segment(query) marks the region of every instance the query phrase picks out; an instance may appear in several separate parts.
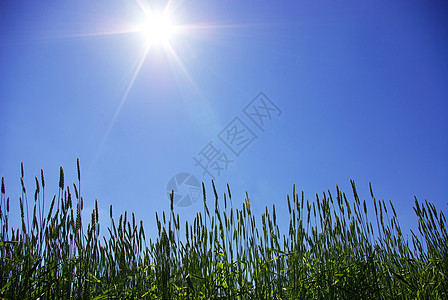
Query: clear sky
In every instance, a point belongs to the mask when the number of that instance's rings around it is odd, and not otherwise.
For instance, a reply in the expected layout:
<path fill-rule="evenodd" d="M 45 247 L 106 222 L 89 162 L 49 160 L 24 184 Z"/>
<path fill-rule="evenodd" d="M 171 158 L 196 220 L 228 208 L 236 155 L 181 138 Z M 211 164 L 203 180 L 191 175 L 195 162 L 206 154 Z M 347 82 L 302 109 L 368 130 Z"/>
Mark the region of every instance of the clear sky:
<path fill-rule="evenodd" d="M 90 211 L 96 198 L 99 202 L 101 216 L 107 220 L 110 203 L 116 214 L 128 210 L 144 221 L 148 232 L 154 232 L 154 211 L 170 210 L 166 191 L 172 177 L 187 172 L 191 194 L 184 183 L 178 194 L 194 196 L 194 178 L 205 183 L 212 203 L 211 176 L 199 166 L 208 164 L 208 172 L 213 173 L 219 194 L 225 193 L 225 183 L 230 184 L 235 207 L 241 207 L 247 189 L 253 211 L 260 214 L 275 203 L 279 214 L 287 214 L 286 194 L 291 194 L 293 184 L 311 200 L 329 188 L 334 194 L 336 184 L 351 197 L 350 179 L 355 179 L 361 198 L 369 199 L 369 181 L 378 199 L 393 200 L 403 227 L 416 227 L 413 209 L 414 197 L 432 202 L 447 214 L 448 203 L 448 5 L 442 1 L 179 1 L 165 2 L 82 0 L 78 1 L 1 1 L 0 9 L 0 175 L 5 177 L 6 191 L 12 202 L 12 210 L 17 212 L 20 193 L 20 162 L 24 163 L 29 202 L 33 199 L 34 179 L 44 169 L 46 180 L 46 200 L 58 192 L 59 166 L 64 166 L 66 185 L 76 180 L 76 157 L 81 161 L 82 189 L 86 210 Z M 170 37 L 162 41 L 149 40 L 142 26 L 151 17 L 148 7 L 155 13 L 165 10 L 174 27 Z M 189 219 L 202 209 L 202 198 L 190 205 L 175 208 L 183 219 Z"/>

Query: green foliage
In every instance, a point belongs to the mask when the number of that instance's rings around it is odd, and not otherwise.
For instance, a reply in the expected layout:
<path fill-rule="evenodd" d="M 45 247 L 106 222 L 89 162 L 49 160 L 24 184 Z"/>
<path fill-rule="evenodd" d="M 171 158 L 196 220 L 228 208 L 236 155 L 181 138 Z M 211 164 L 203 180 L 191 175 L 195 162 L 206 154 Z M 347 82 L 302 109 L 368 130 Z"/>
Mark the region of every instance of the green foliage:
<path fill-rule="evenodd" d="M 9 229 L 9 200 L 5 194 L 4 178 L 1 184 L 0 215 L 1 236 L 0 243 L 0 296 L 9 299 L 60 299 L 69 298 L 92 299 L 121 298 L 174 299 L 383 299 L 399 298 L 448 299 L 448 239 L 445 216 L 429 202 L 420 203 L 415 199 L 415 211 L 418 222 L 418 233 L 411 232 L 411 241 L 403 236 L 392 201 L 388 204 L 375 198 L 371 188 L 371 196 L 375 212 L 375 222 L 369 222 L 366 200 L 361 202 L 352 181 L 354 201 L 351 205 L 344 193 L 337 188 L 335 199 L 330 192 L 312 202 L 296 193 L 294 186 L 292 196 L 288 196 L 289 229 L 287 234 L 281 234 L 277 221 L 276 208 L 266 209 L 261 218 L 261 226 L 257 226 L 247 193 L 242 209 L 233 208 L 229 185 L 221 201 L 213 183 L 215 208 L 209 211 L 203 186 L 204 212 L 198 212 L 192 224 L 186 223 L 182 231 L 179 216 L 175 214 L 172 199 L 169 219 L 162 213 L 162 220 L 156 213 L 157 236 L 155 240 L 146 241 L 142 222 L 136 223 L 134 213 L 130 219 L 126 212 L 116 220 L 110 207 L 111 226 L 107 230 L 109 238 L 101 237 L 97 201 L 92 212 L 90 223 L 85 227 L 82 222 L 83 199 L 81 195 L 79 160 L 77 162 L 78 183 L 73 184 L 74 195 L 64 183 L 64 174 L 61 166 L 58 197 L 53 197 L 48 214 L 44 210 L 45 206 L 43 170 L 40 181 L 37 177 L 32 220 L 28 217 L 28 200 L 24 183 L 24 173 L 21 165 L 22 195 L 19 199 L 22 229 Z"/>

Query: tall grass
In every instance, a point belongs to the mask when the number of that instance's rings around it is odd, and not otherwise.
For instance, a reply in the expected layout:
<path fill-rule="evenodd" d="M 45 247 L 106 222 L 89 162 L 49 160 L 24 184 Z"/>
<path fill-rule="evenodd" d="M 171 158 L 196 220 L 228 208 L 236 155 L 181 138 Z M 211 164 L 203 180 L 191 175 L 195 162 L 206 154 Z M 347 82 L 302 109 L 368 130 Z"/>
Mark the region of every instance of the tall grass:
<path fill-rule="evenodd" d="M 33 199 L 29 201 L 25 186 L 22 166 L 22 194 L 19 200 L 21 216 L 21 228 L 9 228 L 9 198 L 6 198 L 3 177 L 1 186 L 0 217 L 1 234 L 0 247 L 0 285 L 2 297 L 9 299 L 31 298 L 38 299 L 74 298 L 91 299 L 127 298 L 170 299 L 309 299 L 314 298 L 337 299 L 388 299 L 395 298 L 448 299 L 448 240 L 445 215 L 428 202 L 420 203 L 415 199 L 415 212 L 418 223 L 418 233 L 411 232 L 411 240 L 406 239 L 400 228 L 396 212 L 391 202 L 376 199 L 371 188 L 375 219 L 369 221 L 366 200 L 361 201 L 352 181 L 354 201 L 350 201 L 337 187 L 335 196 L 329 192 L 311 202 L 293 189 L 284 204 L 289 210 L 289 229 L 286 234 L 279 231 L 275 204 L 261 215 L 261 225 L 256 222 L 259 218 L 252 214 L 250 200 L 247 196 L 241 209 L 233 207 L 230 187 L 220 198 L 214 186 L 212 197 L 206 195 L 206 189 L 203 183 L 203 210 L 197 213 L 192 224 L 182 224 L 173 207 L 172 197 L 170 214 L 156 215 L 156 239 L 146 240 L 142 222 L 137 223 L 134 214 L 115 217 L 110 205 L 111 227 L 107 228 L 108 238 L 100 234 L 98 202 L 92 212 L 90 222 L 84 226 L 81 216 L 83 201 L 80 191 L 81 178 L 78 160 L 78 181 L 71 186 L 65 186 L 63 168 L 60 169 L 59 192 L 52 199 L 49 210 L 45 211 L 45 184 L 43 171 L 40 178 L 35 178 L 36 186 Z M 34 203 L 32 207 L 33 215 L 28 215 L 29 203 Z"/>

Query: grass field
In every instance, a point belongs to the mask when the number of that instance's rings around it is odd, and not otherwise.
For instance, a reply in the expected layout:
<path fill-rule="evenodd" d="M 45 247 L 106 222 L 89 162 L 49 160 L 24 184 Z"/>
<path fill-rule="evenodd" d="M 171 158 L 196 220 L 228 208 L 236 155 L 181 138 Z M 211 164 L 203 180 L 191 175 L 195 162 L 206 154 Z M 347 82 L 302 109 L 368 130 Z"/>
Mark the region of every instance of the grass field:
<path fill-rule="evenodd" d="M 369 221 L 366 202 L 360 200 L 353 182 L 353 201 L 338 189 L 312 201 L 295 191 L 285 200 L 289 213 L 289 232 L 281 232 L 277 223 L 276 207 L 267 208 L 261 217 L 261 224 L 255 224 L 259 217 L 252 214 L 248 196 L 241 208 L 233 208 L 230 186 L 220 199 L 213 184 L 214 195 L 206 195 L 203 184 L 203 210 L 197 214 L 192 224 L 181 220 L 171 204 L 171 214 L 156 215 L 157 238 L 146 240 L 142 222 L 137 222 L 133 214 L 114 216 L 110 206 L 111 228 L 106 228 L 106 234 L 100 234 L 97 202 L 88 222 L 82 219 L 83 199 L 80 194 L 80 173 L 78 160 L 78 182 L 69 187 L 64 184 L 64 174 L 61 166 L 58 194 L 49 200 L 44 196 L 45 188 L 44 174 L 37 178 L 33 197 L 28 197 L 24 184 L 22 167 L 22 195 L 19 199 L 22 228 L 8 228 L 10 199 L 5 196 L 4 178 L 2 178 L 0 210 L 0 286 L 2 297 L 8 299 L 65 299 L 69 298 L 92 299 L 128 298 L 167 299 L 425 299 L 448 299 L 448 239 L 445 216 L 429 202 L 420 203 L 415 199 L 415 217 L 418 221 L 418 232 L 411 232 L 409 241 L 402 232 L 392 203 L 376 199 L 372 190 L 369 201 L 373 202 L 375 219 Z M 45 211 L 45 201 L 51 201 L 50 209 Z"/>

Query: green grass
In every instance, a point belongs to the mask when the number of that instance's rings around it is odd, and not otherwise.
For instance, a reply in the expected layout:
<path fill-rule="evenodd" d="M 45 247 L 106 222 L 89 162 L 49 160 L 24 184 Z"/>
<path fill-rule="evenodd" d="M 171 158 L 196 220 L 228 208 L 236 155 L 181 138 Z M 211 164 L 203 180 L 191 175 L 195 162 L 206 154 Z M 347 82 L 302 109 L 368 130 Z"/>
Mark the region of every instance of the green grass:
<path fill-rule="evenodd" d="M 366 201 L 361 201 L 352 182 L 354 201 L 350 201 L 337 187 L 334 196 L 329 192 L 311 202 L 295 191 L 284 201 L 290 214 L 288 233 L 280 232 L 274 204 L 261 215 L 261 224 L 255 224 L 259 217 L 252 214 L 248 196 L 241 209 L 233 208 L 230 187 L 220 199 L 213 184 L 214 195 L 206 197 L 203 184 L 203 210 L 197 214 L 192 224 L 182 223 L 171 202 L 171 214 L 156 216 L 156 239 L 146 240 L 142 222 L 137 223 L 134 216 L 126 213 L 116 218 L 110 206 L 111 227 L 106 229 L 106 235 L 100 235 L 98 206 L 96 202 L 88 225 L 81 217 L 83 202 L 80 192 L 81 182 L 78 160 L 78 182 L 71 187 L 64 185 L 64 174 L 61 166 L 58 196 L 52 197 L 49 211 L 45 211 L 45 184 L 43 172 L 37 179 L 33 200 L 29 201 L 23 181 L 23 165 L 22 170 L 22 195 L 19 200 L 22 228 L 9 228 L 9 199 L 5 195 L 4 179 L 2 178 L 0 209 L 1 238 L 0 243 L 0 286 L 2 297 L 9 299 L 65 299 L 70 298 L 93 299 L 130 298 L 165 299 L 359 299 L 448 299 L 448 239 L 445 216 L 429 202 L 419 203 L 416 199 L 414 208 L 418 225 L 418 232 L 410 232 L 410 241 L 402 234 L 393 204 L 376 199 L 371 189 L 375 220 L 369 220 Z M 214 197 L 214 205 L 210 205 L 210 199 Z M 34 213 L 28 216 L 28 208 Z"/>

